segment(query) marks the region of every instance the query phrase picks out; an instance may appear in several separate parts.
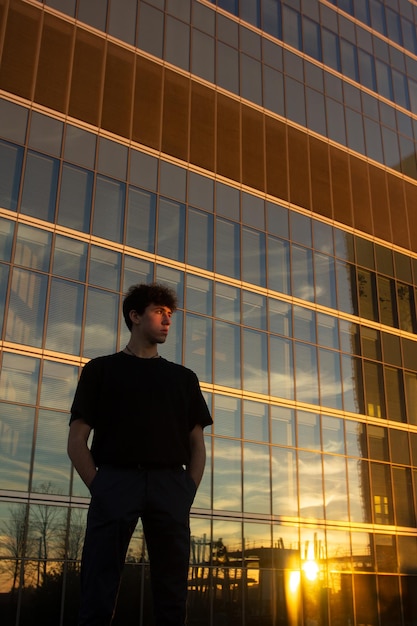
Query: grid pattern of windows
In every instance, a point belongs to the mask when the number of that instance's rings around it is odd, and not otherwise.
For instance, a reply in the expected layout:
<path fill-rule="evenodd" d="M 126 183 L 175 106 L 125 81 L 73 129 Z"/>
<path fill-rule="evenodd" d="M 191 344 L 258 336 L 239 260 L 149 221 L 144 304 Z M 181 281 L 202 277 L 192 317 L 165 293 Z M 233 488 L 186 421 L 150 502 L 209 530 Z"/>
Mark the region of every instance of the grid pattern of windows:
<path fill-rule="evenodd" d="M 208 465 L 192 509 L 188 612 L 190 623 L 289 626 L 356 624 L 403 626 L 416 622 L 417 562 L 417 242 L 416 204 L 415 9 L 409 1 L 210 0 L 0 0 L 0 88 L 0 510 L 0 591 L 7 600 L 1 615 L 6 626 L 63 625 L 76 622 L 80 559 L 89 493 L 69 463 L 66 450 L 69 409 L 82 365 L 91 358 L 121 349 L 129 339 L 119 305 L 130 284 L 158 280 L 174 288 L 180 302 L 162 355 L 196 371 L 215 423 L 205 433 Z M 152 624 L 148 558 L 140 522 L 130 543 L 115 624 Z"/>
<path fill-rule="evenodd" d="M 417 112 L 417 39 L 412 4 L 404 0 L 400 13 L 394 2 L 387 7 L 380 0 L 322 3 L 318 0 L 290 1 L 253 0 L 213 1 L 214 5 L 240 18 L 248 24 L 234 22 L 197 1 L 169 2 L 164 13 L 164 2 L 125 0 L 122 14 L 113 7 L 118 0 L 103 1 L 101 8 L 87 13 L 83 1 L 45 1 L 45 5 L 57 8 L 95 28 L 106 29 L 108 33 L 178 67 L 316 132 L 413 178 L 417 177 L 416 151 L 417 131 L 415 116 Z M 118 53 L 119 68 L 124 56 L 128 64 L 128 55 Z M 127 79 L 130 71 L 127 66 L 122 79 L 119 74 L 117 80 Z M 332 4 L 341 9 L 336 14 Z M 129 98 L 127 90 L 124 109 Z"/>

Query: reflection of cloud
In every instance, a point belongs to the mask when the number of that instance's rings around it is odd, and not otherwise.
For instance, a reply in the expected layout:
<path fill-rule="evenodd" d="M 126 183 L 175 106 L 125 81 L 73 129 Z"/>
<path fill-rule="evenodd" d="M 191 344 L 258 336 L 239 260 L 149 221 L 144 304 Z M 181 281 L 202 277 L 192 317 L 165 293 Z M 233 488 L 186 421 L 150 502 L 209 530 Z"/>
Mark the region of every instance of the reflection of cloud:
<path fill-rule="evenodd" d="M 63 321 L 59 321 L 48 325 L 48 328 L 46 342 L 46 349 L 73 354 L 78 354 L 80 347 L 81 328 L 80 324 Z"/>

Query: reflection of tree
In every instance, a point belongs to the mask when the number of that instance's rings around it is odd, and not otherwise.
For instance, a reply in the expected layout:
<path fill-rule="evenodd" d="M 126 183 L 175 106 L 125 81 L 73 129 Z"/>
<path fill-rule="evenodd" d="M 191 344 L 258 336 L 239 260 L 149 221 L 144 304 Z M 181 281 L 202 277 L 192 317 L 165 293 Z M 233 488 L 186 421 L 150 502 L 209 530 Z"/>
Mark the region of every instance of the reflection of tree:
<path fill-rule="evenodd" d="M 62 517 L 61 512 L 57 507 L 40 504 L 31 507 L 30 526 L 34 544 L 37 548 L 38 567 L 37 586 L 40 584 L 40 568 L 42 563 L 42 574 L 44 582 L 46 578 L 48 558 L 50 557 L 50 552 L 59 540 L 60 534 L 60 529 Z M 47 494 L 57 493 L 50 481 L 47 483 L 42 483 L 36 490 L 38 493 Z"/>
<path fill-rule="evenodd" d="M 27 505 L 23 504 L 18 504 L 9 506 L 9 519 L 1 525 L 0 530 L 2 538 L 2 546 L 5 553 L 5 559 L 1 561 L 3 570 L 11 573 L 12 580 L 11 591 L 12 595 L 17 590 L 19 586 L 24 586 L 25 582 L 25 575 L 24 560 L 26 555 L 30 548 L 31 540 L 27 533 L 28 509 Z"/>

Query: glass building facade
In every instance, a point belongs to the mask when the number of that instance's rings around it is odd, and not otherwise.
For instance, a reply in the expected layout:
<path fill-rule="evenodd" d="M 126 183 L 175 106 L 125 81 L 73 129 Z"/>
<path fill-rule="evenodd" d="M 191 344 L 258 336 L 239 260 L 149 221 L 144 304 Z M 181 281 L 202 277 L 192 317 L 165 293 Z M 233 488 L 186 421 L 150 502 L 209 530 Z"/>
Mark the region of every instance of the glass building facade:
<path fill-rule="evenodd" d="M 66 451 L 70 405 L 81 368 L 90 358 L 123 348 L 128 338 L 121 314 L 122 293 L 133 283 L 158 280 L 176 289 L 180 303 L 163 356 L 196 370 L 215 422 L 206 432 L 207 469 L 191 513 L 192 546 L 189 577 L 189 624 L 197 626 L 413 626 L 417 618 L 417 3 L 405 0 L 0 0 L 0 617 L 4 626 L 73 626 L 77 614 L 79 565 L 89 493 L 72 469 Z M 152 625 L 147 554 L 140 523 L 130 545 L 115 621 L 116 626 Z"/>

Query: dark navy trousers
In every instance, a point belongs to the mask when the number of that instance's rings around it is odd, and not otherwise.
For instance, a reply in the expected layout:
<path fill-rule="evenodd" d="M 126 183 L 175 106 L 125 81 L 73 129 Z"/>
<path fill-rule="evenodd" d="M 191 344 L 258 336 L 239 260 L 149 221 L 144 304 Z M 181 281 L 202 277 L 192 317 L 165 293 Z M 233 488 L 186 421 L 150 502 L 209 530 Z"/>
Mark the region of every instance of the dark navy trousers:
<path fill-rule="evenodd" d="M 125 469 L 101 466 L 90 487 L 92 497 L 88 514 L 81 569 L 81 602 L 78 626 L 110 626 L 114 614 L 121 576 L 129 543 L 139 518 L 141 517 L 149 556 L 155 619 L 156 626 L 184 626 L 186 618 L 186 606 L 190 545 L 189 513 L 196 491 L 196 485 L 184 468 Z"/>

